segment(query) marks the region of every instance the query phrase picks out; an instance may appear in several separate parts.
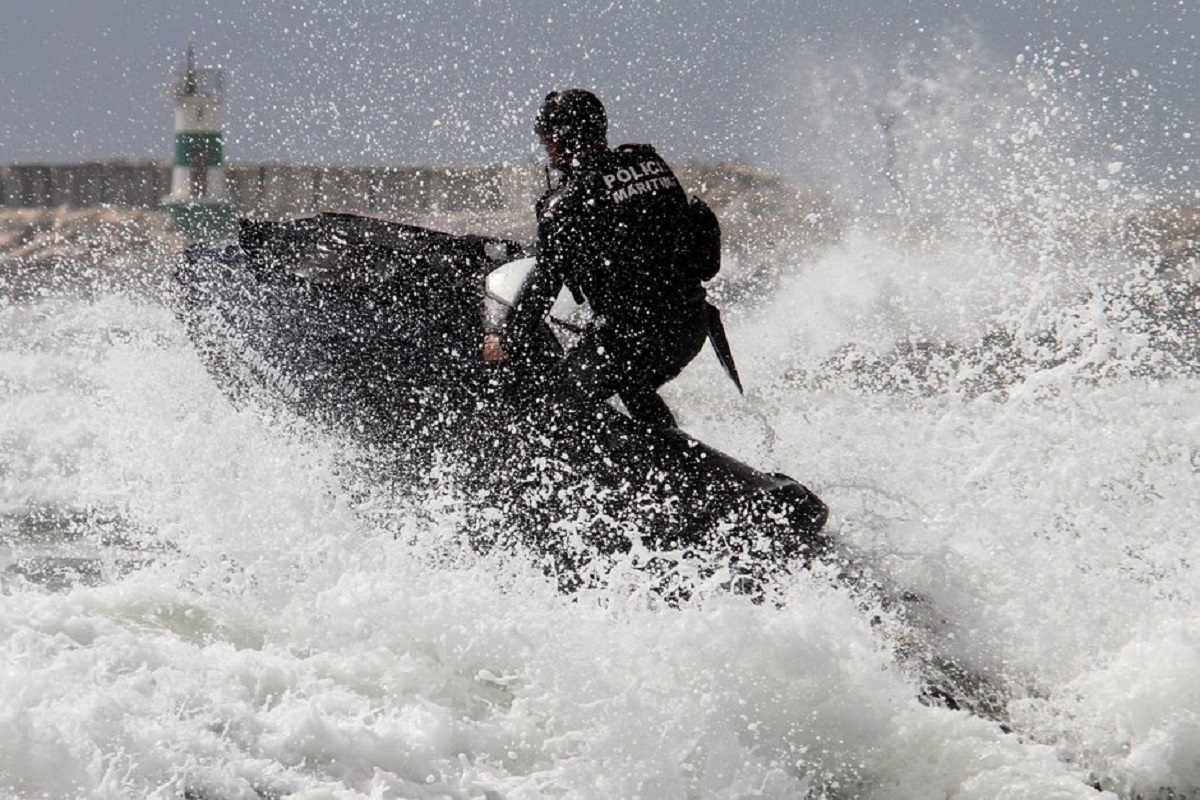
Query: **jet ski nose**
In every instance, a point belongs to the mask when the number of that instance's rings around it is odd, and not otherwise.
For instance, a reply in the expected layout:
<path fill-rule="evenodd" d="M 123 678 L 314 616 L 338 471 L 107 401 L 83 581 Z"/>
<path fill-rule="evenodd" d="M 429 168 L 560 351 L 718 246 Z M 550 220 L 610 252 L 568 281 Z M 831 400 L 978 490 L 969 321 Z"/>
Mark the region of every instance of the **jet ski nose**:
<path fill-rule="evenodd" d="M 787 560 L 799 560 L 807 563 L 828 555 L 834 547 L 833 541 L 822 532 L 829 515 L 828 506 L 806 487 L 786 475 L 775 473 L 771 476 L 778 480 L 778 484 L 767 490 L 767 505 L 772 507 L 773 514 L 779 514 L 787 532 L 782 538 L 786 541 L 779 554 Z"/>

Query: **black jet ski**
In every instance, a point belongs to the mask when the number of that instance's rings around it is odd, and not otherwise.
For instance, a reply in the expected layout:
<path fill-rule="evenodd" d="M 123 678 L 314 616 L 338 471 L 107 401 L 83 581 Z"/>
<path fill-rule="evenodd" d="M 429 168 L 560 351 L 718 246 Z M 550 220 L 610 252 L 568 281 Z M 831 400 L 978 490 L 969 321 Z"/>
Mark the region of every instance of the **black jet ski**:
<path fill-rule="evenodd" d="M 460 236 L 361 216 L 326 214 L 282 223 L 240 221 L 238 239 L 194 245 L 179 256 L 174 273 L 174 307 L 212 375 L 233 402 L 270 403 L 351 445 L 363 473 L 415 496 L 432 489 L 441 503 L 448 490 L 463 501 L 454 510 L 473 549 L 532 555 L 566 592 L 610 579 L 614 565 L 631 566 L 651 576 L 650 586 L 669 600 L 682 600 L 701 582 L 761 596 L 771 576 L 823 559 L 841 578 L 861 589 L 869 608 L 898 608 L 923 630 L 937 629 L 937 612 L 915 595 L 889 588 L 823 533 L 828 508 L 811 491 L 785 475 L 758 471 L 675 430 L 653 430 L 607 404 L 580 405 L 544 366 L 561 357 L 562 347 L 549 323 L 540 330 L 530 361 L 483 362 L 480 349 L 497 301 L 494 279 L 527 255 L 517 242 L 478 236 Z M 964 709 L 995 719 L 1003 718 L 1003 692 L 939 654 L 937 637 L 905 635 L 897 644 L 897 656 L 923 677 L 922 701 Z M 934 625 L 918 624 L 917 615 L 934 619 Z"/>
<path fill-rule="evenodd" d="M 487 323 L 489 274 L 527 254 L 519 243 L 496 238 L 462 236 L 356 215 L 326 214 L 285 222 L 240 221 L 237 240 L 197 244 L 180 255 L 175 272 L 177 313 L 213 375 L 232 398 L 266 398 L 371 454 L 378 477 L 415 490 L 433 483 L 454 488 L 462 502 L 472 547 L 520 549 L 541 560 L 567 590 L 599 577 L 616 556 L 669 576 L 726 576 L 735 584 L 830 555 L 834 547 L 822 532 L 828 509 L 812 492 L 786 475 L 762 473 L 675 430 L 652 430 L 608 404 L 581 405 L 541 367 L 560 357 L 563 348 L 548 322 L 527 360 L 486 363 L 480 356 Z"/>

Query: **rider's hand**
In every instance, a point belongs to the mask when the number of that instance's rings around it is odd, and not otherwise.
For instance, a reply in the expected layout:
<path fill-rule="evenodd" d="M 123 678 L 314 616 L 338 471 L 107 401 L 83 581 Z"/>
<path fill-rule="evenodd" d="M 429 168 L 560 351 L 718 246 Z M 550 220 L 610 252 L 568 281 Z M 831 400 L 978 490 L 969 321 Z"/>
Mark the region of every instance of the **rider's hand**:
<path fill-rule="evenodd" d="M 483 345 L 482 356 L 483 361 L 488 362 L 498 362 L 507 359 L 507 354 L 504 349 L 499 334 L 492 333 L 485 336 Z"/>

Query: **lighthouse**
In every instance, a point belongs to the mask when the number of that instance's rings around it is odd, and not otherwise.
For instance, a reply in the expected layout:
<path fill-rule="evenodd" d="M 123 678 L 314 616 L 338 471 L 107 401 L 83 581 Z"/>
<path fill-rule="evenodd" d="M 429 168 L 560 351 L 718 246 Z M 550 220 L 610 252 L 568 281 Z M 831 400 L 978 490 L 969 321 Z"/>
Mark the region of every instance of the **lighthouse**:
<path fill-rule="evenodd" d="M 230 235 L 233 230 L 233 211 L 228 197 L 224 168 L 223 141 L 223 71 L 218 69 L 196 67 L 194 45 L 189 42 L 184 69 L 177 72 L 173 88 L 175 107 L 175 143 L 171 190 L 161 203 L 162 208 L 174 218 L 176 231 L 194 240 Z"/>

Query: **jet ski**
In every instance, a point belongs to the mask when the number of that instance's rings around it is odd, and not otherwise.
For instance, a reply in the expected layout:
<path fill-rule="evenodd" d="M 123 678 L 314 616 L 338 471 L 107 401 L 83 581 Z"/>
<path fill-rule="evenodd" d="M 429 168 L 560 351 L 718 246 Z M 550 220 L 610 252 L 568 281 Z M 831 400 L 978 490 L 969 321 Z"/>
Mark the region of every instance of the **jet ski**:
<path fill-rule="evenodd" d="M 583 404 L 544 367 L 562 356 L 563 345 L 550 320 L 536 334 L 529 356 L 491 364 L 481 357 L 483 338 L 506 301 L 496 286 L 513 282 L 511 266 L 530 255 L 518 242 L 482 236 L 464 236 L 358 215 L 328 213 L 282 222 L 240 221 L 236 239 L 200 243 L 179 254 L 174 271 L 174 308 L 212 375 L 232 400 L 265 399 L 369 454 L 377 478 L 413 490 L 451 487 L 461 502 L 470 546 L 485 553 L 499 548 L 529 553 L 569 591 L 601 579 L 619 558 L 674 581 L 720 579 L 737 586 L 832 555 L 835 545 L 822 531 L 829 511 L 816 494 L 786 475 L 760 472 L 676 430 L 651 429 L 609 404 Z"/>
<path fill-rule="evenodd" d="M 669 602 L 685 600 L 701 584 L 765 598 L 771 578 L 821 560 L 862 592 L 870 608 L 894 608 L 926 635 L 905 634 L 897 642 L 897 658 L 922 676 L 922 701 L 1003 720 L 1004 692 L 939 653 L 938 612 L 918 596 L 888 586 L 823 531 L 829 510 L 814 493 L 787 475 L 761 472 L 678 431 L 650 428 L 608 404 L 583 404 L 545 368 L 563 355 L 563 344 L 552 317 L 538 332 L 529 357 L 493 363 L 482 360 L 483 338 L 520 288 L 529 253 L 517 242 L 482 236 L 462 236 L 363 216 L 328 213 L 284 222 L 240 221 L 237 239 L 195 244 L 175 260 L 172 297 L 174 308 L 207 368 L 232 402 L 271 405 L 350 446 L 371 478 L 418 497 L 427 490 L 461 499 L 454 511 L 468 545 L 478 552 L 532 557 L 565 593 L 610 581 L 619 567 L 650 576 L 649 588 Z"/>

